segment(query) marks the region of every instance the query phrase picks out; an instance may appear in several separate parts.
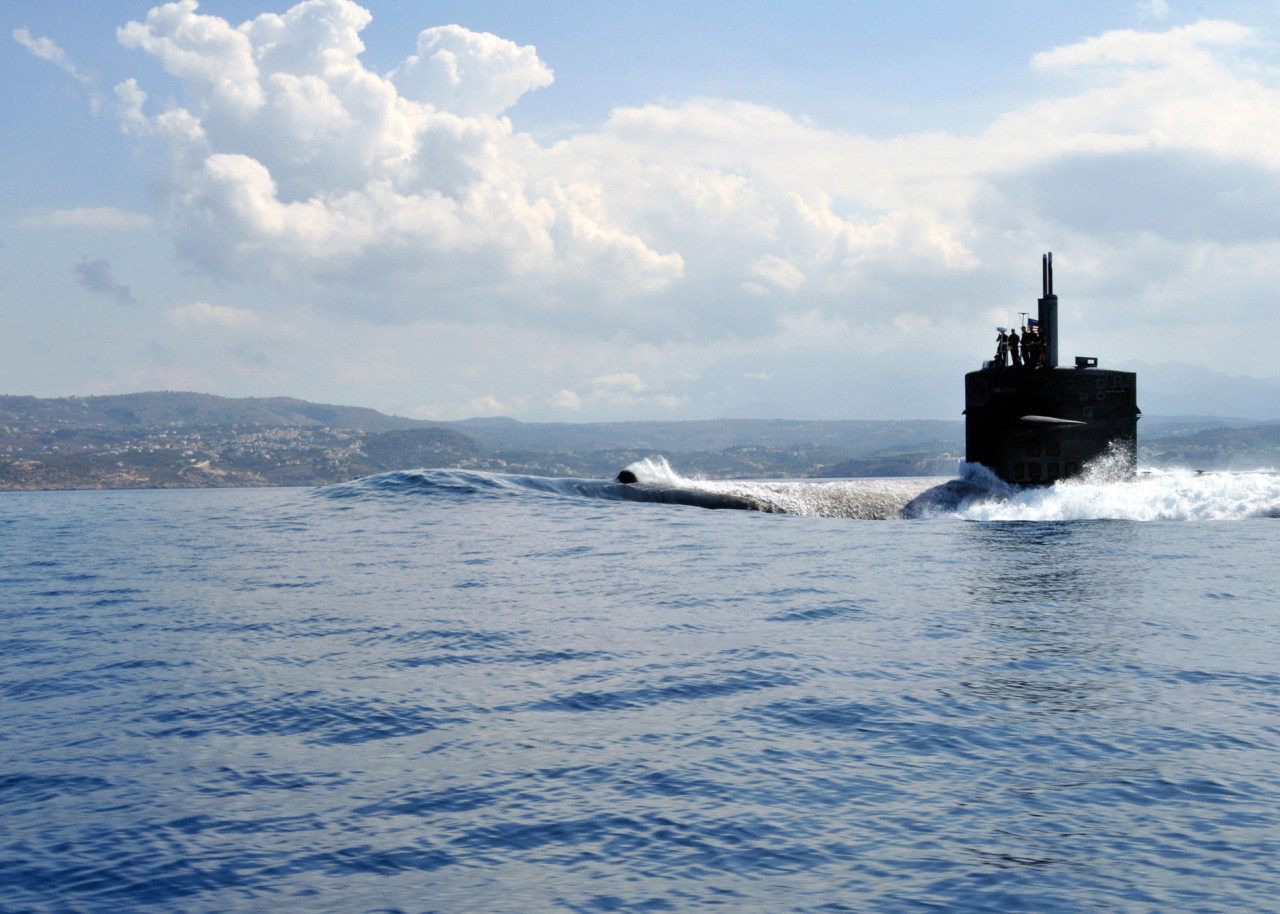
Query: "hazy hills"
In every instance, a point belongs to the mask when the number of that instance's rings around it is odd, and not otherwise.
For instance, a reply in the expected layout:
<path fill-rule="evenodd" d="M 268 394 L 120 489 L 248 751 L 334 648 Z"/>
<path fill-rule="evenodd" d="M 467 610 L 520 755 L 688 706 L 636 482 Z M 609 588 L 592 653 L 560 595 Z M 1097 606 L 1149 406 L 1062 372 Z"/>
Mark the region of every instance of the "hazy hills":
<path fill-rule="evenodd" d="M 523 423 L 506 418 L 437 423 L 391 416 L 370 409 L 313 403 L 289 398 L 229 398 L 185 392 L 154 392 L 114 396 L 58 398 L 0 396 L 0 489 L 285 485 L 325 484 L 396 469 L 451 467 L 552 476 L 608 477 L 639 458 L 662 454 L 683 474 L 746 478 L 949 475 L 965 452 L 963 420 L 841 421 L 737 420 L 594 423 Z M 1280 467 L 1280 424 L 1210 417 L 1148 417 L 1140 423 L 1140 462 L 1146 466 L 1179 465 L 1201 469 Z"/>
<path fill-rule="evenodd" d="M 0 396 L 0 425 L 24 428 L 129 429 L 224 425 L 242 426 L 357 429 L 369 432 L 427 426 L 431 423 L 385 415 L 373 409 L 317 404 L 291 398 L 230 398 L 190 392 L 150 392 L 125 395 L 57 398 L 39 398 L 27 396 Z"/>
<path fill-rule="evenodd" d="M 1152 416 L 1174 415 L 1227 416 L 1247 417 L 1256 422 L 1280 418 L 1280 378 L 1258 378 L 1231 375 L 1200 366 L 1173 362 L 1150 364 L 1138 360 L 1117 364 L 1118 369 L 1137 372 L 1139 380 L 1139 404 L 1145 413 Z"/>

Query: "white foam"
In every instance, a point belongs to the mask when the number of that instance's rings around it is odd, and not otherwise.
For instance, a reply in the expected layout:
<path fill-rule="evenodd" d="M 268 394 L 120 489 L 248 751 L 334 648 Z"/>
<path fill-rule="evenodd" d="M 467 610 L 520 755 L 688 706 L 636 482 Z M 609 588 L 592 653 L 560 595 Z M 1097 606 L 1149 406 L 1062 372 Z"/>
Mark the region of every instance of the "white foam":
<path fill-rule="evenodd" d="M 636 475 L 638 486 L 682 491 L 716 497 L 724 500 L 724 506 L 747 507 L 766 512 L 811 516 L 879 519 L 898 518 L 906 503 L 943 480 L 918 478 L 886 479 L 864 479 L 815 482 L 807 481 L 768 482 L 715 480 L 683 477 L 672 468 L 664 457 L 652 457 L 633 463 L 626 468 Z"/>
<path fill-rule="evenodd" d="M 679 475 L 670 465 L 664 456 L 646 457 L 629 465 L 625 469 L 630 471 L 637 477 L 637 484 L 659 487 L 664 486 L 680 486 L 687 485 L 690 481 Z"/>
<path fill-rule="evenodd" d="M 1007 493 L 987 493 L 964 500 L 955 511 L 958 516 L 972 520 L 1037 520 L 1042 521 L 1108 519 L 1143 521 L 1172 520 L 1229 520 L 1280 515 L 1280 476 L 1270 471 L 1198 473 L 1192 470 L 1149 470 L 1128 481 L 1088 475 L 1043 488 L 1015 489 Z"/>
<path fill-rule="evenodd" d="M 773 513 L 866 519 L 897 518 L 910 502 L 914 517 L 947 516 L 983 521 L 1052 521 L 1114 519 L 1140 521 L 1232 520 L 1259 517 L 1280 517 L 1280 474 L 1270 470 L 1201 473 L 1189 470 L 1149 470 L 1128 479 L 1128 468 L 1120 458 L 1105 457 L 1091 464 L 1080 478 L 1045 487 L 1023 488 L 1005 483 L 981 465 L 962 464 L 960 481 L 919 478 L 776 482 L 710 480 L 682 477 L 663 457 L 653 457 L 629 465 L 640 486 L 707 494 L 735 501 L 734 507 L 749 507 Z"/>

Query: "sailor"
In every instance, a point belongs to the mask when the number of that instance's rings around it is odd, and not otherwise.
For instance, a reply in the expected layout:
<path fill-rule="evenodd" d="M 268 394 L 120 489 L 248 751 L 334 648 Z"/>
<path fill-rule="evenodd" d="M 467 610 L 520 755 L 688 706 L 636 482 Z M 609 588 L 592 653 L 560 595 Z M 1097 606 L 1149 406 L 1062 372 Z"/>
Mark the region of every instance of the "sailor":
<path fill-rule="evenodd" d="M 1007 363 L 1008 347 L 1008 341 L 1006 329 L 1002 327 L 998 327 L 997 348 L 994 361 L 995 367 L 1006 367 Z"/>
<path fill-rule="evenodd" d="M 1038 368 L 1043 358 L 1044 350 L 1044 342 L 1037 326 L 1033 324 L 1028 329 L 1023 341 L 1024 355 L 1024 363 L 1027 367 Z"/>
<path fill-rule="evenodd" d="M 1021 366 L 1020 347 L 1020 339 L 1016 328 L 1013 328 L 1009 331 L 1007 340 L 1011 363 L 1012 367 L 1016 368 Z"/>

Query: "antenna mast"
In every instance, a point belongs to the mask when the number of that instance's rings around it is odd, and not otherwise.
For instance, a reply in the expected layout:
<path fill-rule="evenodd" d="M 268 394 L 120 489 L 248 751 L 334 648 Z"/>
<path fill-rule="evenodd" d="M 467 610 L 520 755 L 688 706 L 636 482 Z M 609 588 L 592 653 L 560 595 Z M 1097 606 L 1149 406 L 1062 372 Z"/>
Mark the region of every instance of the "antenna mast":
<path fill-rule="evenodd" d="M 1043 296 L 1038 302 L 1040 332 L 1044 340 L 1047 367 L 1055 369 L 1058 365 L 1058 300 L 1053 291 L 1052 253 L 1050 252 L 1042 256 L 1042 274 Z"/>

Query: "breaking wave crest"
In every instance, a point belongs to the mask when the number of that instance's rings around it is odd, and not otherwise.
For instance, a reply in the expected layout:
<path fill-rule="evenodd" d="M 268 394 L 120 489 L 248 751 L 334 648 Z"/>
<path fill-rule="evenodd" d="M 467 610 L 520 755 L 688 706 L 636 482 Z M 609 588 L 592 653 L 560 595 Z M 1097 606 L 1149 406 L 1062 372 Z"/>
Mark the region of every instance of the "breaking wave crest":
<path fill-rule="evenodd" d="M 949 517 L 975 521 L 1058 521 L 1112 519 L 1136 521 L 1231 520 L 1280 516 L 1280 474 L 1270 471 L 1205 473 L 1180 469 L 1147 470 L 1130 479 L 1122 456 L 1103 455 L 1078 478 L 1048 487 L 1020 487 L 1003 482 L 982 465 L 961 463 L 959 478 L 911 478 L 784 481 L 707 480 L 682 476 L 662 457 L 645 458 L 626 467 L 636 480 L 628 485 L 612 480 L 564 479 L 458 470 L 427 469 L 386 473 L 317 490 L 319 496 L 341 500 L 423 495 L 462 499 L 526 495 L 671 504 L 817 517 L 875 520 Z"/>
<path fill-rule="evenodd" d="M 1181 468 L 1143 471 L 1136 478 L 1123 481 L 1086 475 L 1042 489 L 1014 489 L 1006 494 L 973 498 L 958 506 L 955 514 L 965 519 L 1005 521 L 1031 520 L 1044 521 L 1111 519 L 1138 521 L 1236 520 L 1261 517 L 1280 517 L 1280 475 L 1270 471 L 1202 473 Z"/>
<path fill-rule="evenodd" d="M 958 479 L 858 479 L 823 482 L 783 482 L 773 483 L 690 480 L 679 476 L 663 458 L 649 459 L 628 466 L 642 485 L 697 489 L 747 501 L 758 510 L 805 515 L 870 519 L 952 516 L 967 520 L 1042 521 L 1113 519 L 1140 521 L 1169 520 L 1228 520 L 1280 516 L 1280 474 L 1270 470 L 1247 472 L 1203 472 L 1181 469 L 1148 470 L 1131 478 L 1127 454 L 1116 448 L 1089 464 L 1080 477 L 1047 487 L 1022 487 L 1006 483 L 981 464 L 961 463 Z"/>
<path fill-rule="evenodd" d="M 714 507 L 738 507 L 773 513 L 858 519 L 889 519 L 901 517 L 907 505 L 927 490 L 945 481 L 939 478 L 861 479 L 854 480 L 765 482 L 691 479 L 680 476 L 664 458 L 658 457 L 635 462 L 626 468 L 635 475 L 637 482 L 629 488 L 667 493 L 682 503 L 693 504 L 692 498 L 697 496 L 721 502 Z"/>

